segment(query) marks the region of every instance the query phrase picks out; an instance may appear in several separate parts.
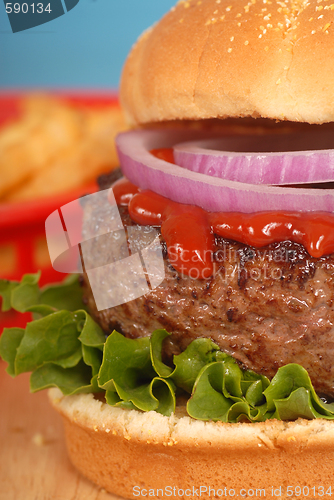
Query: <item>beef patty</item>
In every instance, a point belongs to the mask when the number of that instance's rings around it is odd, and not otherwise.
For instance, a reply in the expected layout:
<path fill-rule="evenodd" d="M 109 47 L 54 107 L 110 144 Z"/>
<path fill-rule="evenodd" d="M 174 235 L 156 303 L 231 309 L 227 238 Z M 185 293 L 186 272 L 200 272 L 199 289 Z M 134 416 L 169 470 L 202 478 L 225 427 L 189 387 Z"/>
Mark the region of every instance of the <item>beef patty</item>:
<path fill-rule="evenodd" d="M 165 359 L 184 350 L 193 339 L 200 337 L 209 337 L 224 351 L 233 356 L 245 367 L 272 378 L 280 366 L 290 363 L 299 363 L 308 371 L 317 393 L 334 397 L 334 254 L 317 259 L 310 257 L 302 245 L 287 241 L 258 249 L 216 236 L 217 251 L 214 257 L 214 274 L 210 279 L 198 280 L 179 274 L 169 262 L 164 242 L 161 240 L 164 255 L 165 279 L 159 286 L 145 295 L 130 302 L 98 312 L 87 277 L 83 276 L 84 299 L 91 314 L 108 335 L 115 329 L 127 337 L 134 338 L 150 335 L 155 329 L 164 328 L 171 333 L 164 346 Z M 98 206 L 85 206 L 84 234 L 92 236 L 97 219 L 102 227 L 104 223 Z M 120 212 L 124 227 L 137 226 L 129 217 L 127 208 L 121 207 Z M 143 246 L 148 245 L 145 236 Z M 101 283 L 104 278 L 101 273 Z"/>

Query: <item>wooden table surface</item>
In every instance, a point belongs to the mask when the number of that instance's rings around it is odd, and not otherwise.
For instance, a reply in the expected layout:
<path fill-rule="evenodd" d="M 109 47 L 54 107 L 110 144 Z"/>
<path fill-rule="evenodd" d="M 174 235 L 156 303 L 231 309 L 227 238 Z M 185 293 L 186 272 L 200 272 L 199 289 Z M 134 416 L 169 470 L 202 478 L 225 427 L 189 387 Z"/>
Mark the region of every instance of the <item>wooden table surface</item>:
<path fill-rule="evenodd" d="M 0 359 L 0 500 L 115 500 L 119 498 L 100 489 L 81 476 L 73 467 L 67 457 L 61 419 L 48 403 L 46 391 L 34 394 L 29 394 L 29 376 L 25 374 L 13 379 L 5 372 L 6 364 Z"/>

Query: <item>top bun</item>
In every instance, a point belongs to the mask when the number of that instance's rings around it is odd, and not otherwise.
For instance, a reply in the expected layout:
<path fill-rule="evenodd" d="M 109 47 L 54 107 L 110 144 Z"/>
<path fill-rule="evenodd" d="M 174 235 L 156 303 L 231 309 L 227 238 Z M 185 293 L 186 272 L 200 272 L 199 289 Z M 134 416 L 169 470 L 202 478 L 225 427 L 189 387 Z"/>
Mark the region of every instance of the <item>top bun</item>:
<path fill-rule="evenodd" d="M 144 33 L 131 51 L 124 68 L 121 84 L 121 100 L 130 123 L 139 124 L 180 119 L 200 119 L 250 116 L 313 123 L 322 123 L 334 121 L 334 4 L 331 0 L 182 0 L 154 26 Z"/>

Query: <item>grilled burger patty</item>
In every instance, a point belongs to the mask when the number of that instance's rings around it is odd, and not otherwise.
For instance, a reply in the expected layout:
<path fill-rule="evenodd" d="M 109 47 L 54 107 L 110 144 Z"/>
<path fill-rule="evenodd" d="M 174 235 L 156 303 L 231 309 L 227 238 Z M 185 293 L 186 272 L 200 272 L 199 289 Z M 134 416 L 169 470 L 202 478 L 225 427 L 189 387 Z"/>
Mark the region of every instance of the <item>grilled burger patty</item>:
<path fill-rule="evenodd" d="M 164 328 L 172 334 L 164 344 L 165 360 L 184 350 L 191 341 L 199 337 L 210 337 L 222 350 L 236 358 L 244 367 L 272 377 L 280 366 L 290 363 L 299 363 L 308 371 L 317 393 L 334 398 L 334 366 L 333 362 L 334 346 L 334 254 L 317 259 L 310 257 L 302 245 L 287 241 L 258 249 L 216 236 L 215 271 L 213 277 L 203 280 L 182 276 L 169 263 L 165 243 L 161 239 L 165 269 L 165 278 L 161 285 L 144 296 L 127 303 L 98 312 L 87 277 L 83 275 L 84 300 L 91 314 L 108 335 L 115 329 L 130 338 L 149 336 L 155 329 Z M 84 229 L 86 236 L 92 236 L 97 219 L 103 225 L 99 207 L 86 206 Z M 125 228 L 137 226 L 130 218 L 126 207 L 119 207 L 122 221 Z M 147 245 L 148 228 L 134 250 Z M 90 254 L 96 259 L 97 247 Z M 118 252 L 122 253 L 122 243 L 119 244 Z M 101 270 L 101 282 L 105 279 Z M 117 288 L 117 276 L 113 277 Z"/>

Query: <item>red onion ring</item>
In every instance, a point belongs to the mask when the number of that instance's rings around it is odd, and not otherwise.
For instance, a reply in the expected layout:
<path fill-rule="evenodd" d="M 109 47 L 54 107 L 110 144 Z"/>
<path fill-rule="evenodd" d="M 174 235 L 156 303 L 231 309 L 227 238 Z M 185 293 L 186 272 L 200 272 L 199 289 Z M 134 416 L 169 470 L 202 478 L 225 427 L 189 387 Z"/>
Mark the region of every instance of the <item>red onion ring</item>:
<path fill-rule="evenodd" d="M 177 130 L 142 130 L 122 133 L 116 139 L 116 143 L 123 174 L 133 183 L 142 189 L 149 189 L 176 202 L 200 206 L 204 209 L 212 212 L 227 211 L 238 211 L 246 213 L 271 210 L 308 211 L 315 211 L 334 212 L 334 190 L 277 187 L 262 185 L 254 185 L 222 179 L 191 171 L 156 158 L 149 151 L 156 148 L 173 147 L 178 143 L 187 141 L 192 136 L 198 139 L 199 134 L 192 131 L 185 132 Z"/>
<path fill-rule="evenodd" d="M 334 182 L 334 140 L 333 131 L 326 131 L 308 133 L 288 133 L 263 136 L 264 135 L 247 135 L 227 137 L 200 141 L 193 141 L 174 146 L 175 164 L 192 171 L 228 180 L 253 184 L 282 185 Z"/>

